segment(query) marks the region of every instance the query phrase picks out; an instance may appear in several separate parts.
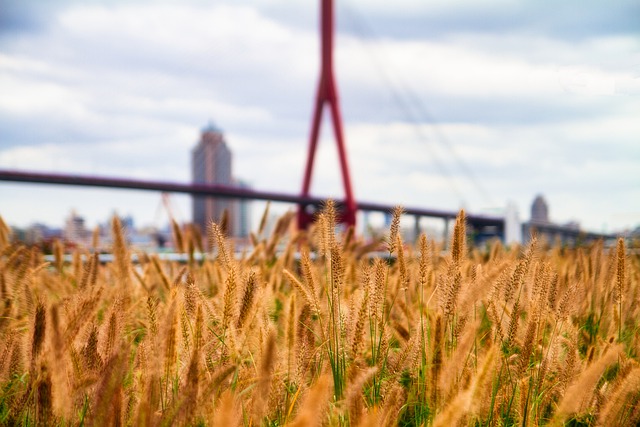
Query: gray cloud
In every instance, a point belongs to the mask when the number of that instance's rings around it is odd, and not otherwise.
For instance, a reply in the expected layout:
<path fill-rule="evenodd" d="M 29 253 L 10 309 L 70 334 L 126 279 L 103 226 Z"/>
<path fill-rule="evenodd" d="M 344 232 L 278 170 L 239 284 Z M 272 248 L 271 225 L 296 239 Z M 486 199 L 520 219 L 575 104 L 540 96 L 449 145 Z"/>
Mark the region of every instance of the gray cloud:
<path fill-rule="evenodd" d="M 47 22 L 46 16 L 47 14 L 45 9 L 52 10 L 49 2 L 5 0 L 0 0 L 0 38 L 7 35 L 18 33 L 39 31 Z"/>
<path fill-rule="evenodd" d="M 606 3 L 596 0 L 554 2 L 550 1 L 478 2 L 454 2 L 446 7 L 431 6 L 425 3 L 420 7 L 414 7 L 408 14 L 400 4 L 393 3 L 393 7 L 367 7 L 366 1 L 350 2 L 342 6 L 341 30 L 362 37 L 424 38 L 429 39 L 445 37 L 458 33 L 501 33 L 507 35 L 522 33 L 540 36 L 547 36 L 564 40 L 576 41 L 601 36 L 610 36 L 636 34 L 639 30 L 637 18 L 640 14 L 640 5 L 634 0 L 624 0 Z"/>

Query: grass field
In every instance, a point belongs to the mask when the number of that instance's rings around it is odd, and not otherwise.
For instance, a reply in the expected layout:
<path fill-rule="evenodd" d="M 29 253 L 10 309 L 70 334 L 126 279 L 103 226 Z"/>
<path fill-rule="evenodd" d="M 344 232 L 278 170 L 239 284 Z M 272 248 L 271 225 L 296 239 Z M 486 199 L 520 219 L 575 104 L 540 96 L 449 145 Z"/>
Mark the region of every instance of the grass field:
<path fill-rule="evenodd" d="M 290 234 L 291 215 L 284 215 L 271 235 L 253 234 L 253 249 L 238 259 L 219 225 L 213 224 L 207 234 L 214 247 L 207 260 L 177 264 L 139 253 L 140 262 L 134 265 L 117 218 L 112 223 L 114 263 L 100 264 L 90 248 L 76 250 L 70 263 L 64 263 L 60 244 L 54 262 L 48 264 L 38 250 L 11 243 L 8 227 L 0 220 L 0 425 L 202 425 L 225 426 L 544 426 L 632 426 L 640 424 L 640 261 L 621 240 L 610 250 L 601 243 L 574 249 L 555 247 L 534 238 L 526 247 L 505 248 L 498 242 L 482 248 L 467 247 L 463 212 L 459 215 L 448 251 L 425 235 L 414 246 L 400 240 L 398 208 L 383 246 L 390 256 L 382 259 L 367 256 L 376 246 L 362 244 L 352 233 L 336 234 L 334 204 L 328 203 L 310 234 Z M 201 245 L 195 232 L 175 226 L 175 243 L 191 255 Z"/>

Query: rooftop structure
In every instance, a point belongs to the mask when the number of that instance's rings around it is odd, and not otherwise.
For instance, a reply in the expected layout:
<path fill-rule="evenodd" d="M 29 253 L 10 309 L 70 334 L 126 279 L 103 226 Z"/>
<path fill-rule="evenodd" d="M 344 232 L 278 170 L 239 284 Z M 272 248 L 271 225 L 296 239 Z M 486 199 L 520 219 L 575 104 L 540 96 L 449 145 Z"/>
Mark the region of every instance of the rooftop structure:
<path fill-rule="evenodd" d="M 548 212 L 548 205 L 546 201 L 542 195 L 537 195 L 532 205 L 531 210 L 531 223 L 538 224 L 547 224 L 550 222 Z"/>

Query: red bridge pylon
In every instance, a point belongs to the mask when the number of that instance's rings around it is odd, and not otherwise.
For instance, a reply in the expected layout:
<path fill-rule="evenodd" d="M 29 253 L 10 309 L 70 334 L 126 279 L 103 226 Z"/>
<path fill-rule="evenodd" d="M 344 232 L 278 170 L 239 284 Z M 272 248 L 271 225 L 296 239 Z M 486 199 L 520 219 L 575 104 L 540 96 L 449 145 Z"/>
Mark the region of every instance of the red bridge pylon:
<path fill-rule="evenodd" d="M 347 157 L 344 140 L 341 113 L 339 105 L 337 85 L 336 86 L 333 70 L 333 37 L 334 27 L 333 0 L 321 0 L 321 73 L 317 92 L 309 143 L 308 154 L 301 196 L 308 197 L 309 193 L 316 149 L 318 140 L 320 124 L 324 105 L 329 104 L 335 137 L 337 145 L 344 189 L 345 199 L 343 205 L 337 200 L 340 210 L 339 221 L 349 226 L 355 226 L 356 220 L 356 205 L 353 194 Z M 298 228 L 305 229 L 313 220 L 314 212 L 309 212 L 309 206 L 300 205 L 298 212 Z"/>

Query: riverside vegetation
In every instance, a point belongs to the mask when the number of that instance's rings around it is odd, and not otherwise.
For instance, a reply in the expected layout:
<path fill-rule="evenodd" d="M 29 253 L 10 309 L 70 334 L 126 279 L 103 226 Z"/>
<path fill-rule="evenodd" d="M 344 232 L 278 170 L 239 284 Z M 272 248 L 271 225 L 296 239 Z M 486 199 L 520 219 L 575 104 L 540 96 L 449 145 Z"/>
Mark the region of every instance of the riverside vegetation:
<path fill-rule="evenodd" d="M 0 425 L 404 426 L 592 426 L 632 426 L 640 424 L 640 259 L 620 240 L 609 250 L 602 242 L 572 250 L 533 239 L 524 247 L 505 248 L 497 241 L 483 248 L 467 247 L 464 212 L 460 213 L 447 252 L 423 234 L 413 246 L 403 242 L 399 230 L 400 208 L 396 209 L 384 246 L 388 257 L 368 257 L 374 246 L 361 243 L 351 232 L 335 233 L 335 206 L 329 201 L 309 234 L 288 232 L 293 213 L 282 217 L 271 236 L 263 236 L 264 221 L 252 238 L 253 248 L 238 259 L 218 224 L 211 224 L 208 234 L 213 247 L 204 261 L 193 256 L 202 240 L 195 231 L 174 226 L 174 244 L 189 256 L 186 264 L 160 260 L 159 256 L 139 254 L 135 265 L 118 220 L 112 222 L 114 261 L 102 265 L 92 248 L 78 249 L 66 263 L 58 243 L 53 262 L 46 262 L 39 250 L 11 242 L 8 227 L 0 221 Z"/>

